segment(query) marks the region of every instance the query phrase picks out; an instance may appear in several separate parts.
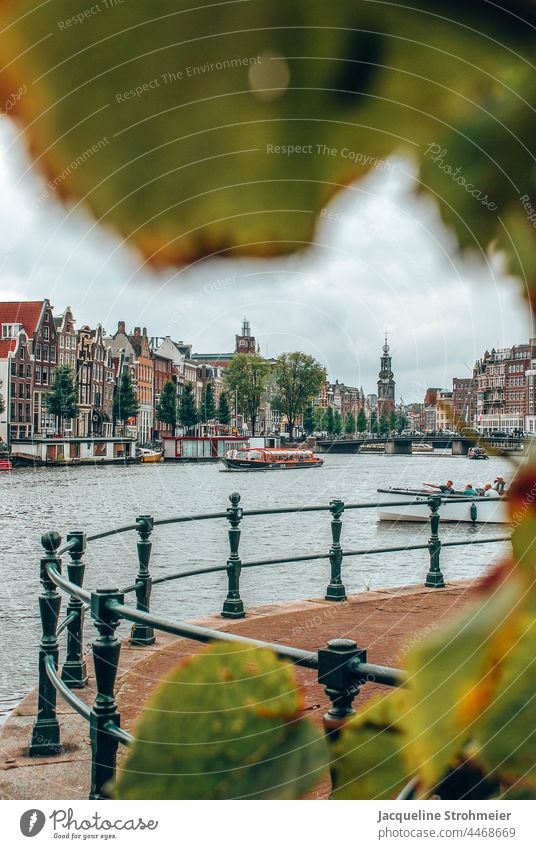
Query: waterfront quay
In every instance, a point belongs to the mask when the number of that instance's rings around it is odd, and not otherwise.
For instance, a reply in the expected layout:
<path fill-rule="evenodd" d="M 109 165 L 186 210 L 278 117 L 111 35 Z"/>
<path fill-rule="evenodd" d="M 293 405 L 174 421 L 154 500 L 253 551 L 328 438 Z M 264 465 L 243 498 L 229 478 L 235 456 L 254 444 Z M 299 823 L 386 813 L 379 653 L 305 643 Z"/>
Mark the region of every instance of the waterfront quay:
<path fill-rule="evenodd" d="M 196 624 L 253 639 L 298 646 L 313 652 L 335 638 L 353 641 L 360 647 L 366 647 L 368 661 L 388 667 L 402 665 L 406 648 L 417 643 L 472 601 L 478 581 L 448 581 L 445 588 L 437 590 L 417 585 L 348 595 L 347 601 L 335 603 L 318 598 L 248 609 L 246 619 L 226 620 L 219 615 L 196 620 Z M 58 699 L 58 713 L 63 751 L 60 755 L 28 757 L 28 745 L 37 710 L 37 691 L 33 690 L 9 717 L 0 737 L 0 796 L 4 799 L 87 799 L 90 789 L 90 752 L 87 722 L 62 700 Z M 144 647 L 130 645 L 127 639 L 123 641 L 116 685 L 116 698 L 122 729 L 132 734 L 141 708 L 155 687 L 177 665 L 203 648 L 198 642 L 158 633 L 156 643 Z M 314 670 L 296 666 L 296 675 L 304 693 L 303 712 L 320 725 L 330 706 L 330 701 Z M 91 659 L 87 657 L 89 687 L 74 692 L 89 707 L 95 699 L 95 679 Z M 357 711 L 375 693 L 386 691 L 386 687 L 369 680 L 353 703 Z M 332 786 L 327 778 L 307 795 L 313 798 L 327 798 Z"/>

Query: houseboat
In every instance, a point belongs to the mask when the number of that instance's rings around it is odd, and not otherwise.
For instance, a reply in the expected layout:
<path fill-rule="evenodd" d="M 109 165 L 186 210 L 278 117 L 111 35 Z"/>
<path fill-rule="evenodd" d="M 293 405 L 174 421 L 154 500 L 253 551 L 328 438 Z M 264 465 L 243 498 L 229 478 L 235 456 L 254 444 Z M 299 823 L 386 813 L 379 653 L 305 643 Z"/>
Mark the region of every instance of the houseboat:
<path fill-rule="evenodd" d="M 53 438 L 13 439 L 11 443 L 11 459 L 15 466 L 29 465 L 33 466 L 98 465 L 103 464 L 134 463 L 136 459 L 135 440 L 129 437 L 58 437 Z"/>
<path fill-rule="evenodd" d="M 217 461 L 223 458 L 227 452 L 234 449 L 246 448 L 250 445 L 247 437 L 239 437 L 227 435 L 218 435 L 201 437 L 185 436 L 161 437 L 164 445 L 164 460 L 172 462 L 198 462 Z"/>
<path fill-rule="evenodd" d="M 324 461 L 316 456 L 312 450 L 289 448 L 277 449 L 244 448 L 229 450 L 221 460 L 227 471 L 259 471 L 321 467 Z"/>
<path fill-rule="evenodd" d="M 378 517 L 380 521 L 413 522 L 426 522 L 430 520 L 429 498 L 433 495 L 440 495 L 442 501 L 439 512 L 441 522 L 463 522 L 475 524 L 486 523 L 496 523 L 507 524 L 511 521 L 508 511 L 507 499 L 503 497 L 480 496 L 476 496 L 470 500 L 462 500 L 462 493 L 455 494 L 435 493 L 421 489 L 401 488 L 380 488 L 377 490 L 380 495 L 379 501 L 386 502 L 378 507 Z M 409 504 L 403 502 L 415 502 Z"/>

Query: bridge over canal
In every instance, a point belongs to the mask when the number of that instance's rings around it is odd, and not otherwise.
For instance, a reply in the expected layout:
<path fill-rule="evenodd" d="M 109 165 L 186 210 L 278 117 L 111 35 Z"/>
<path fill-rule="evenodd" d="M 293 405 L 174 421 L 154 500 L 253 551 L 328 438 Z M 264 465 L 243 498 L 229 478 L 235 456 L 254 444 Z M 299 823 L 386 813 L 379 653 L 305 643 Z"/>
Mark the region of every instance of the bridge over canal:
<path fill-rule="evenodd" d="M 470 447 L 477 445 L 491 448 L 508 453 L 519 451 L 523 448 L 524 444 L 523 438 L 512 437 L 492 438 L 487 439 L 483 437 L 476 440 L 470 437 L 457 435 L 447 436 L 430 436 L 426 435 L 418 437 L 372 437 L 325 439 L 316 439 L 316 452 L 321 453 L 346 454 L 355 454 L 367 449 L 376 450 L 380 453 L 399 455 L 411 455 L 413 445 L 431 445 L 435 449 L 451 449 L 453 456 L 466 456 Z"/>

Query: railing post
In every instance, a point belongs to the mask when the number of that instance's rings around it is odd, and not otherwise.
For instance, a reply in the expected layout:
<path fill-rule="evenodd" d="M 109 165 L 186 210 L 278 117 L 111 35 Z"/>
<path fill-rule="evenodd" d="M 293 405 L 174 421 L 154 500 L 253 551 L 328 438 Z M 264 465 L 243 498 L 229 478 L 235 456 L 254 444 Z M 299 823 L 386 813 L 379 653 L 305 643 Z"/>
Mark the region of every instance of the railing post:
<path fill-rule="evenodd" d="M 244 605 L 240 596 L 239 585 L 241 569 L 241 562 L 238 552 L 241 533 L 239 525 L 243 515 L 242 509 L 238 506 L 241 498 L 238 493 L 232 493 L 229 497 L 232 506 L 227 509 L 227 516 L 230 526 L 228 533 L 230 549 L 230 554 L 227 561 L 228 593 L 223 605 L 221 617 L 237 619 L 245 617 Z"/>
<path fill-rule="evenodd" d="M 441 543 L 438 532 L 440 519 L 439 510 L 441 503 L 441 497 L 431 497 L 428 502 L 431 512 L 430 518 L 431 530 L 431 535 L 429 539 L 428 546 L 430 558 L 430 565 L 425 584 L 426 587 L 437 588 L 443 588 L 445 585 L 443 575 L 440 568 L 440 557 Z"/>
<path fill-rule="evenodd" d="M 84 606 L 82 602 L 74 596 L 70 596 L 67 608 L 67 615 L 74 614 L 75 618 L 67 625 L 67 644 L 66 659 L 63 665 L 61 676 L 63 681 L 72 689 L 84 688 L 88 682 L 87 669 L 83 654 L 83 640 Z M 82 588 L 85 570 L 82 557 L 86 549 L 86 534 L 80 531 L 67 534 L 67 541 L 75 541 L 75 547 L 68 550 L 71 560 L 67 566 L 69 581 Z"/>
<path fill-rule="evenodd" d="M 150 600 L 152 585 L 152 579 L 149 572 L 149 567 L 152 545 L 149 538 L 154 528 L 154 518 L 148 515 L 144 515 L 137 518 L 136 523 L 140 540 L 137 544 L 139 567 L 136 579 L 136 589 L 137 609 L 144 612 L 149 612 Z M 150 645 L 155 643 L 154 630 L 152 626 L 134 623 L 131 630 L 130 643 L 134 645 Z"/>
<path fill-rule="evenodd" d="M 93 657 L 96 685 L 96 699 L 91 709 L 90 724 L 90 735 L 92 759 L 90 799 L 103 799 L 108 798 L 105 788 L 106 783 L 114 777 L 115 773 L 118 741 L 107 729 L 110 722 L 120 727 L 120 718 L 114 696 L 114 689 L 120 654 L 120 643 L 115 634 L 120 619 L 108 602 L 113 601 L 123 603 L 124 596 L 115 588 L 97 589 L 91 596 L 91 613 L 99 634 L 93 643 Z"/>
<path fill-rule="evenodd" d="M 326 692 L 332 703 L 330 710 L 324 716 L 324 731 L 333 738 L 350 716 L 356 714 L 352 704 L 360 689 L 350 662 L 356 658 L 361 662 L 366 662 L 366 650 L 359 648 L 353 639 L 333 639 L 328 642 L 327 648 L 318 650 L 318 682 L 324 686 Z"/>
<path fill-rule="evenodd" d="M 39 598 L 39 607 L 42 626 L 42 634 L 39 653 L 38 709 L 36 721 L 33 726 L 29 750 L 29 756 L 47 756 L 61 753 L 59 722 L 56 713 L 56 691 L 47 674 L 45 664 L 47 658 L 51 657 L 57 670 L 58 654 L 57 626 L 61 605 L 61 596 L 54 583 L 47 574 L 46 567 L 51 565 L 61 572 L 61 561 L 56 552 L 62 541 L 59 533 L 52 531 L 43 534 L 41 541 L 45 554 L 40 563 L 40 578 L 43 590 Z"/>
<path fill-rule="evenodd" d="M 329 553 L 331 572 L 330 582 L 327 587 L 325 599 L 333 601 L 343 601 L 347 599 L 345 587 L 341 577 L 343 554 L 340 542 L 342 527 L 342 522 L 341 517 L 345 507 L 344 502 L 338 499 L 333 499 L 330 503 L 332 543 Z"/>

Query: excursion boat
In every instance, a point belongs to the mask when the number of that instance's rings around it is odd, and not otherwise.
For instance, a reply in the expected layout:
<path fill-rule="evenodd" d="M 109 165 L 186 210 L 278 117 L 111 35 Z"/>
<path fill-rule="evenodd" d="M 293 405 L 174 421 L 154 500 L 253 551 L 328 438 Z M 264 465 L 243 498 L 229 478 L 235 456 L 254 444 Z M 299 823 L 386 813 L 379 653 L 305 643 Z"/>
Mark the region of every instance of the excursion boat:
<path fill-rule="evenodd" d="M 507 508 L 507 500 L 503 497 L 476 496 L 469 501 L 461 500 L 462 494 L 447 494 L 419 489 L 403 488 L 382 488 L 377 490 L 380 495 L 379 500 L 393 506 L 385 506 L 381 504 L 378 508 L 378 517 L 380 521 L 413 522 L 426 522 L 430 520 L 430 510 L 428 502 L 432 495 L 441 496 L 442 501 L 439 512 L 441 522 L 465 522 L 473 524 L 486 523 L 496 523 L 507 524 L 511 522 Z M 409 505 L 397 506 L 397 502 L 406 502 L 411 500 L 419 503 Z"/>
<path fill-rule="evenodd" d="M 163 449 L 147 448 L 141 447 L 137 449 L 137 456 L 138 462 L 143 463 L 156 463 L 163 462 L 164 456 Z"/>
<path fill-rule="evenodd" d="M 488 454 L 480 447 L 470 447 L 467 454 L 467 459 L 478 460 L 485 460 L 489 459 Z"/>
<path fill-rule="evenodd" d="M 314 452 L 310 450 L 289 448 L 285 449 L 278 449 L 274 448 L 268 449 L 245 448 L 228 450 L 221 461 L 228 471 L 257 471 L 319 467 L 323 465 L 323 460 L 315 456 Z"/>
<path fill-rule="evenodd" d="M 429 443 L 412 443 L 412 453 L 434 453 L 434 447 Z"/>

